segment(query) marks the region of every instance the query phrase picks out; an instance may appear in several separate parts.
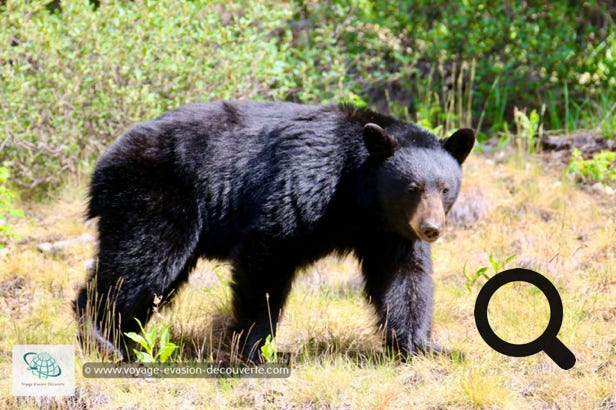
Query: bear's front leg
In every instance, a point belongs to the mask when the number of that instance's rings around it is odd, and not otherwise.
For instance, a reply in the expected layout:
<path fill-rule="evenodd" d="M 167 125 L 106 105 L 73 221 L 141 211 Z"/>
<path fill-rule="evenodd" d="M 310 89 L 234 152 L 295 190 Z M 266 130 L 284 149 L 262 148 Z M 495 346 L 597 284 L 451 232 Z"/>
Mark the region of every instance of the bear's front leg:
<path fill-rule="evenodd" d="M 430 245 L 420 241 L 413 242 L 389 236 L 383 236 L 361 248 L 362 269 L 366 282 L 366 294 L 370 301 L 374 303 L 380 318 L 380 325 L 386 330 L 386 341 L 389 346 L 406 354 L 414 354 L 420 351 L 443 353 L 447 351 L 431 343 L 430 339 L 433 302 L 433 284 L 431 276 L 432 270 Z"/>

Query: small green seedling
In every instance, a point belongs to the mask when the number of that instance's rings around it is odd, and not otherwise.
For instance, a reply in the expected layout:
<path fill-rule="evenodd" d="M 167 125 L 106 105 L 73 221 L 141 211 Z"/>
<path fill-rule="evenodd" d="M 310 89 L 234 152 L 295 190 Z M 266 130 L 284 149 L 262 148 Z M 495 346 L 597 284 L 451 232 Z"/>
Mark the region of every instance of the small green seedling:
<path fill-rule="evenodd" d="M 472 288 L 475 283 L 476 283 L 479 278 L 483 277 L 486 281 L 490 279 L 490 277 L 487 273 L 489 269 L 491 267 L 494 275 L 503 270 L 509 262 L 511 262 L 515 257 L 515 255 L 512 255 L 506 258 L 495 258 L 491 252 L 489 256 L 489 261 L 490 267 L 485 266 L 481 267 L 475 272 L 469 275 L 466 270 L 466 264 L 464 265 L 463 270 L 463 274 L 466 279 L 465 286 L 470 293 Z"/>
<path fill-rule="evenodd" d="M 275 340 L 270 333 L 265 339 L 265 343 L 261 346 L 260 350 L 263 357 L 267 363 L 277 362 L 277 348 Z"/>
<path fill-rule="evenodd" d="M 169 330 L 172 325 L 166 325 L 160 330 L 156 327 L 151 327 L 149 331 L 145 331 L 140 321 L 135 318 L 141 330 L 141 334 L 130 332 L 125 333 L 126 336 L 140 345 L 146 351 L 133 350 L 140 363 L 165 363 L 171 355 L 177 349 L 177 345 L 169 341 Z"/>
<path fill-rule="evenodd" d="M 271 333 L 267 336 L 263 345 L 260 349 L 261 354 L 267 363 L 277 362 L 277 348 L 274 339 L 272 335 L 274 333 L 269 301 L 269 293 L 266 293 L 266 303 L 268 311 L 268 315 Z"/>

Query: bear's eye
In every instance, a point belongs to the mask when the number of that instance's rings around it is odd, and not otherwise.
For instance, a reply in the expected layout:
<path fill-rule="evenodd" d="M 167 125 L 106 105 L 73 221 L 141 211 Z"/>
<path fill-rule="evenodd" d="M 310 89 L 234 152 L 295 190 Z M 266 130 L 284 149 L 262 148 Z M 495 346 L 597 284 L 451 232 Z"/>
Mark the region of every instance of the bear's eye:
<path fill-rule="evenodd" d="M 411 192 L 411 193 L 420 191 L 422 188 L 421 184 L 415 182 L 411 182 L 408 187 L 408 191 Z"/>
<path fill-rule="evenodd" d="M 447 195 L 450 191 L 448 187 L 446 185 L 444 181 L 439 181 L 438 186 L 439 189 L 442 195 Z"/>

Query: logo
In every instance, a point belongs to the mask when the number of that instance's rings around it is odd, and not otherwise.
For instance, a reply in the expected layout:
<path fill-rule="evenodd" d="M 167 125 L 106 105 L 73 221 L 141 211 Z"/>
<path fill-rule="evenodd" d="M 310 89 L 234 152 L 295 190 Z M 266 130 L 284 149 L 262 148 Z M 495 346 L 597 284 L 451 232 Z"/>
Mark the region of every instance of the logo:
<path fill-rule="evenodd" d="M 544 276 L 534 271 L 520 268 L 516 268 L 501 272 L 489 279 L 480 291 L 477 298 L 474 311 L 476 326 L 481 336 L 490 347 L 502 354 L 515 357 L 525 357 L 543 351 L 560 367 L 565 370 L 572 368 L 576 361 L 574 354 L 557 338 L 563 319 L 563 306 L 559 293 L 552 283 Z M 547 298 L 550 308 L 550 317 L 548 325 L 544 332 L 534 341 L 524 344 L 512 344 L 501 339 L 490 326 L 488 319 L 488 305 L 491 298 L 496 291 L 504 285 L 516 281 L 526 282 L 536 286 Z"/>
<path fill-rule="evenodd" d="M 59 377 L 61 374 L 61 369 L 51 354 L 44 352 L 39 353 L 29 352 L 23 355 L 23 359 L 31 372 L 40 379 L 46 379 L 52 377 Z"/>
<path fill-rule="evenodd" d="M 33 396 L 37 397 L 52 396 L 71 396 L 75 394 L 75 349 L 73 345 L 12 345 L 12 395 L 17 396 Z"/>

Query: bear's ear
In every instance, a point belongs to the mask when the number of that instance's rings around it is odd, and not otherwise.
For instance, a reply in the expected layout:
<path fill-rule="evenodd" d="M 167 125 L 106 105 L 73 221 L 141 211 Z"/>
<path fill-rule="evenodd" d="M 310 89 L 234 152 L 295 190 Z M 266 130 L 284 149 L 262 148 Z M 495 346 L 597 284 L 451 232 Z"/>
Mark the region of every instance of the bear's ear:
<path fill-rule="evenodd" d="M 467 157 L 474 145 L 475 139 L 475 134 L 473 130 L 468 128 L 464 128 L 458 130 L 449 137 L 441 141 L 443 146 L 458 162 L 461 165 Z"/>
<path fill-rule="evenodd" d="M 378 125 L 373 123 L 367 123 L 364 127 L 364 143 L 371 156 L 382 157 L 387 157 L 393 154 L 393 153 L 396 148 L 397 144 L 393 137 L 386 133 L 386 131 Z"/>

